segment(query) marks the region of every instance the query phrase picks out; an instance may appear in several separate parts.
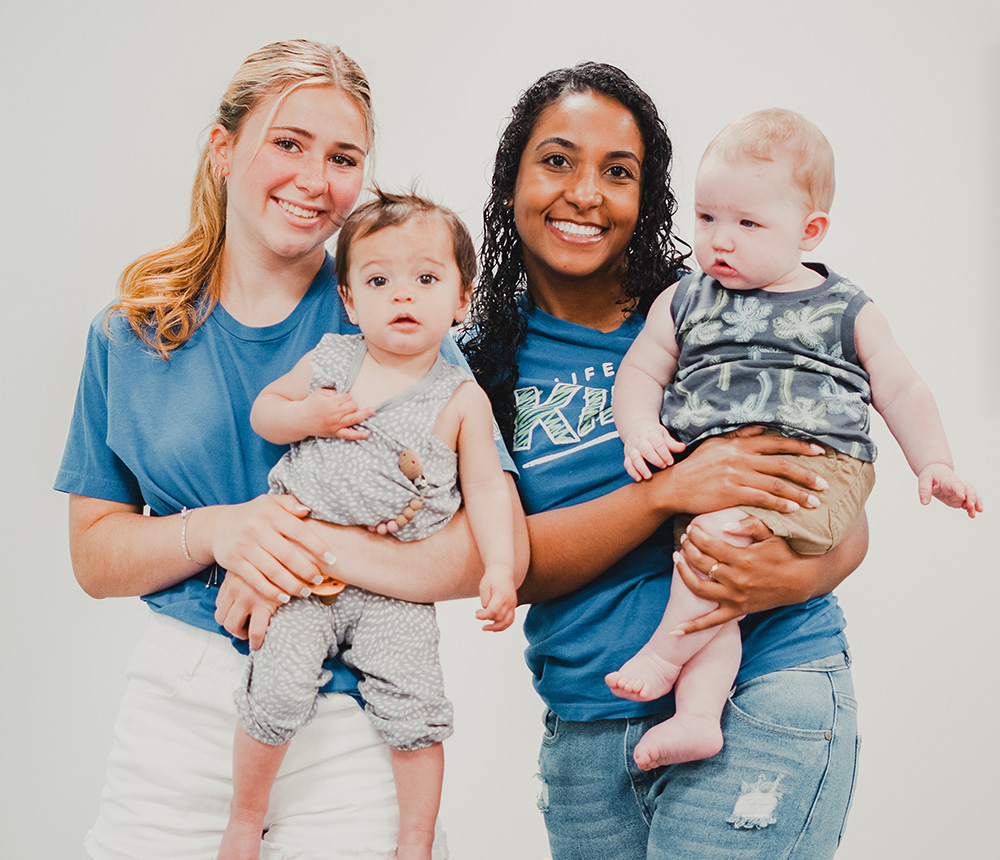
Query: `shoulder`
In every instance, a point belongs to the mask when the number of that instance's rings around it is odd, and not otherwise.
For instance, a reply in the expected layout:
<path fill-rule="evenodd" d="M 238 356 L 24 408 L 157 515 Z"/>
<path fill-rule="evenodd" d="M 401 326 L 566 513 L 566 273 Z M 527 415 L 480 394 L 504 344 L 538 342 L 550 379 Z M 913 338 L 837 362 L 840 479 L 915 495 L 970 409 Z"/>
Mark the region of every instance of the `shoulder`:
<path fill-rule="evenodd" d="M 473 380 L 469 379 L 458 385 L 452 393 L 442 412 L 453 412 L 463 425 L 470 420 L 474 423 L 488 424 L 492 425 L 493 421 L 492 407 L 486 392 Z"/>
<path fill-rule="evenodd" d="M 322 336 L 320 340 L 310 354 L 317 358 L 329 357 L 334 358 L 338 356 L 352 354 L 363 345 L 363 336 L 356 334 L 347 334 L 327 333 Z"/>
<path fill-rule="evenodd" d="M 439 378 L 447 383 L 461 387 L 464 382 L 474 382 L 472 375 L 464 361 L 460 364 L 452 362 L 451 357 L 443 355 L 438 368 Z"/>

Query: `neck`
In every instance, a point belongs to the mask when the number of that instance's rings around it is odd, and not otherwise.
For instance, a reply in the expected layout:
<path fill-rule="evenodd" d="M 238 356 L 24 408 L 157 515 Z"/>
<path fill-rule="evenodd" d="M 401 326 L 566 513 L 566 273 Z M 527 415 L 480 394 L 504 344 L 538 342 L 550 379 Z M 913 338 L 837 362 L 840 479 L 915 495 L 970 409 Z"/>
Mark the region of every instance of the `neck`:
<path fill-rule="evenodd" d="M 430 351 L 413 355 L 402 355 L 386 352 L 366 342 L 366 352 L 360 370 L 350 390 L 352 396 L 360 407 L 370 406 L 375 407 L 392 397 L 408 389 L 415 384 L 429 372 L 437 359 L 438 351 Z"/>
<path fill-rule="evenodd" d="M 778 293 L 783 292 L 795 292 L 810 289 L 823 283 L 825 279 L 821 274 L 801 264 L 791 271 L 783 278 L 763 288 L 766 291 Z"/>
<path fill-rule="evenodd" d="M 306 256 L 292 260 L 264 256 L 256 249 L 239 247 L 227 238 L 222 257 L 220 301 L 227 312 L 245 326 L 260 327 L 276 324 L 288 317 L 305 294 L 325 260 L 325 251 L 322 245 Z"/>
<path fill-rule="evenodd" d="M 629 309 L 630 305 L 620 303 L 626 298 L 619 278 L 610 278 L 605 274 L 588 278 L 533 277 L 528 271 L 527 288 L 533 301 L 544 312 L 559 319 L 604 332 L 612 331 L 620 326 L 624 319 L 623 312 Z"/>

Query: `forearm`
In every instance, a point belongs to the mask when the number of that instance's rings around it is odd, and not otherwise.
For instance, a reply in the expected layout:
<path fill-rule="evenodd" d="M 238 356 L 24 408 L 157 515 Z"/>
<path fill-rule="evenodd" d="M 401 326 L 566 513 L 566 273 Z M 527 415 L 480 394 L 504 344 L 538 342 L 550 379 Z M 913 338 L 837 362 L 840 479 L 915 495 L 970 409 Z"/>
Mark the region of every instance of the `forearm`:
<path fill-rule="evenodd" d="M 626 439 L 635 426 L 644 422 L 659 422 L 660 407 L 663 401 L 663 385 L 659 383 L 640 367 L 623 362 L 615 378 L 613 405 L 613 413 L 616 426 L 622 439 Z"/>
<path fill-rule="evenodd" d="M 251 425 L 256 433 L 273 444 L 286 445 L 300 441 L 310 435 L 307 429 L 303 401 L 294 401 L 275 393 L 264 391 L 258 396 L 253 405 L 250 418 Z"/>
<path fill-rule="evenodd" d="M 71 558 L 75 576 L 86 593 L 95 598 L 144 595 L 172 586 L 202 569 L 205 565 L 188 561 L 184 556 L 181 544 L 182 521 L 179 515 L 164 517 L 145 517 L 137 507 L 71 495 L 69 507 Z"/>
<path fill-rule="evenodd" d="M 530 560 L 526 577 L 518 592 L 518 603 L 533 603 L 562 596 L 586 585 L 651 536 L 662 523 L 679 509 L 669 507 L 654 483 L 665 479 L 666 472 L 657 475 L 652 482 L 633 483 L 588 502 L 531 515 L 526 518 L 530 547 Z"/>
<path fill-rule="evenodd" d="M 902 450 L 914 474 L 918 475 L 927 465 L 940 464 L 953 468 L 953 460 L 937 405 L 929 388 L 919 377 L 915 377 L 891 402 L 879 411 Z"/>
<path fill-rule="evenodd" d="M 781 453 L 806 454 L 821 450 L 799 441 L 747 431 L 745 435 L 717 437 L 701 444 L 688 458 L 645 481 L 629 484 L 599 498 L 587 502 L 530 516 L 528 522 L 532 557 L 526 580 L 517 594 L 520 602 L 534 602 L 561 596 L 587 584 L 645 540 L 669 517 L 682 512 L 697 514 L 739 505 L 753 505 L 788 511 L 794 507 L 816 501 L 805 487 L 816 487 L 816 475 L 807 468 L 780 457 Z"/>
<path fill-rule="evenodd" d="M 404 543 L 391 536 L 376 535 L 360 527 L 344 527 L 309 519 L 308 524 L 332 547 L 337 559 L 336 563 L 326 569 L 329 574 L 352 584 L 380 594 L 413 602 L 424 603 L 477 596 L 484 568 L 466 513 L 462 507 L 445 528 L 423 540 Z M 510 506 L 513 524 L 515 581 L 522 576 L 528 565 L 528 538 L 523 515 L 512 478 L 508 475 L 506 479 L 508 490 L 505 503 Z"/>
<path fill-rule="evenodd" d="M 867 516 L 863 511 L 861 516 L 850 533 L 835 547 L 824 555 L 799 558 L 812 563 L 811 586 L 807 595 L 802 599 L 809 599 L 830 593 L 860 566 L 866 555 L 868 547 L 869 535 Z M 808 584 L 810 576 L 803 580 Z"/>

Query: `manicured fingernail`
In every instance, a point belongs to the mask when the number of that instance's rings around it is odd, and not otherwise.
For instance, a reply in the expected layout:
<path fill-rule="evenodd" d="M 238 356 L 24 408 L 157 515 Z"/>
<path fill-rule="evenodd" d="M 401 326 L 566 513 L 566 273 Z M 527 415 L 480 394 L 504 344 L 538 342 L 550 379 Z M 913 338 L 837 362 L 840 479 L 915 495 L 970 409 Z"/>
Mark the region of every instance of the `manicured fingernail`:
<path fill-rule="evenodd" d="M 336 562 L 336 556 L 331 552 L 327 551 L 324 555 L 324 560 L 326 564 L 331 565 Z"/>
<path fill-rule="evenodd" d="M 675 563 L 679 562 L 680 558 L 680 553 L 676 551 L 673 554 L 672 558 Z"/>
<path fill-rule="evenodd" d="M 786 510 L 790 512 L 798 510 L 801 506 L 795 502 L 790 500 L 786 500 Z"/>
<path fill-rule="evenodd" d="M 814 495 L 810 494 L 807 499 L 807 507 L 811 508 L 815 508 L 819 506 L 820 502 L 818 498 Z"/>
<path fill-rule="evenodd" d="M 300 596 L 304 597 L 309 597 L 312 592 L 308 587 L 303 587 L 300 591 Z"/>
<path fill-rule="evenodd" d="M 813 453 L 820 454 L 824 453 L 824 448 L 817 444 L 810 444 L 810 448 Z"/>
<path fill-rule="evenodd" d="M 291 598 L 288 594 L 282 593 L 278 597 L 280 603 L 285 603 L 289 602 Z"/>
<path fill-rule="evenodd" d="M 682 546 L 688 536 L 686 530 L 680 537 L 680 543 Z"/>
<path fill-rule="evenodd" d="M 819 476 L 816 476 L 815 483 L 816 488 L 820 490 L 824 490 L 828 489 L 829 485 L 827 481 L 823 478 Z"/>
<path fill-rule="evenodd" d="M 320 574 L 315 575 L 311 581 L 315 584 L 320 584 L 324 581 L 325 577 Z"/>
<path fill-rule="evenodd" d="M 307 506 L 298 503 L 295 507 L 297 511 L 302 512 L 310 512 L 311 509 Z"/>
<path fill-rule="evenodd" d="M 681 629 L 676 629 L 671 631 L 670 635 L 680 637 L 685 635 L 685 631 Z"/>

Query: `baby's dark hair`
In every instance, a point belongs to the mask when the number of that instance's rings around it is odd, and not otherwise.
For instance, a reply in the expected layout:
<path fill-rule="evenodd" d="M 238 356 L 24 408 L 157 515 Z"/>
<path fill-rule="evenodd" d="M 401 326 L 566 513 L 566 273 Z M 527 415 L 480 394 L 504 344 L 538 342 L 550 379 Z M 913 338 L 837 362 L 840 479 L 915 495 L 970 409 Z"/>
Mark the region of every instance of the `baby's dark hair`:
<path fill-rule="evenodd" d="M 444 222 L 451 234 L 455 260 L 461 277 L 463 289 L 468 291 L 475 279 L 477 272 L 476 252 L 470 233 L 462 220 L 451 210 L 411 192 L 400 194 L 386 192 L 377 187 L 373 189 L 375 197 L 355 209 L 345 221 L 338 235 L 335 253 L 336 271 L 339 289 L 343 292 L 351 290 L 348 277 L 351 247 L 355 241 L 366 237 L 388 227 L 403 225 L 415 217 L 437 216 Z"/>
<path fill-rule="evenodd" d="M 502 135 L 495 160 L 491 192 L 484 209 L 484 235 L 481 253 L 482 272 L 466 325 L 471 333 L 463 347 L 476 378 L 489 395 L 502 435 L 510 444 L 514 421 L 514 389 L 517 377 L 516 354 L 526 335 L 526 321 L 518 306 L 526 287 L 523 251 L 515 223 L 512 201 L 522 155 L 542 112 L 567 94 L 592 92 L 614 99 L 632 114 L 640 133 L 644 147 L 638 219 L 631 239 L 625 250 L 625 268 L 622 287 L 625 298 L 623 313 L 645 315 L 656 296 L 676 280 L 688 254 L 672 233 L 672 218 L 678 207 L 669 182 L 672 148 L 664 125 L 651 98 L 623 70 L 609 64 L 588 62 L 550 72 L 531 85 L 521 96 Z"/>

